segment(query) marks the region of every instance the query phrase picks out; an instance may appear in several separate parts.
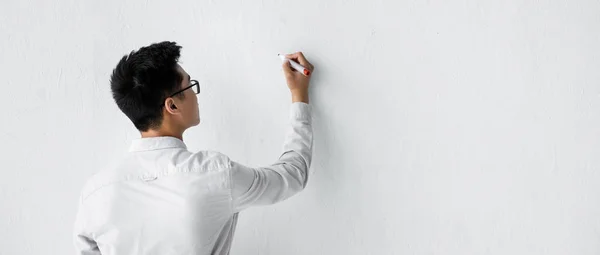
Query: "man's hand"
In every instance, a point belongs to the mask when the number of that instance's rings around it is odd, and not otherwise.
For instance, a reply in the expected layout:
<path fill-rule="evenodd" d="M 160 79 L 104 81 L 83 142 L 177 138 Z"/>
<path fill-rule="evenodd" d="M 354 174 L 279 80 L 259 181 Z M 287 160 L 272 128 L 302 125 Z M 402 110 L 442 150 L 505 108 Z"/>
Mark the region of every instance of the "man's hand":
<path fill-rule="evenodd" d="M 315 67 L 310 63 L 307 60 L 301 52 L 297 52 L 292 54 L 286 54 L 285 57 L 296 62 L 305 67 L 311 71 L 308 77 L 292 68 L 289 61 L 284 61 L 282 65 L 284 72 L 287 84 L 292 94 L 292 102 L 300 102 L 309 103 L 308 89 L 309 85 L 310 78 Z"/>

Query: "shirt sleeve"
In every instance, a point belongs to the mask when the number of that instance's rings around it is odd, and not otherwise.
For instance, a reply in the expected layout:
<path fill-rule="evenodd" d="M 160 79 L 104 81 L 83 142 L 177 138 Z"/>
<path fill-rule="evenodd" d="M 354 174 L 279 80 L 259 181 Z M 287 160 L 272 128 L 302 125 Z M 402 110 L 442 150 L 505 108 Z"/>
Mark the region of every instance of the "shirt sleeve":
<path fill-rule="evenodd" d="M 76 216 L 73 233 L 73 242 L 77 255 L 102 255 L 98 247 L 96 242 L 92 239 L 91 234 L 87 233 L 85 229 L 86 222 L 85 221 L 85 213 L 83 204 L 80 199 L 79 207 Z"/>
<path fill-rule="evenodd" d="M 231 161 L 231 169 L 233 208 L 236 213 L 251 206 L 273 204 L 284 200 L 303 190 L 307 183 L 311 162 L 313 141 L 311 105 L 301 102 L 296 102 L 291 104 L 290 115 L 290 125 L 286 134 L 283 146 L 283 152 L 277 161 L 269 166 L 255 168 L 249 167 L 233 161 Z"/>

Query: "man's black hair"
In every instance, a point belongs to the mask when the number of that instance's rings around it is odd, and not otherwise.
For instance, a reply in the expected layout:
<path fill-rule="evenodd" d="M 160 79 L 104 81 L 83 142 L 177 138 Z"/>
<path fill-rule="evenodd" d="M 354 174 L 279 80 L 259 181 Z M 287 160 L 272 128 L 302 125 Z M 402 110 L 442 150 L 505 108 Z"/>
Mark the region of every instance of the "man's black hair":
<path fill-rule="evenodd" d="M 183 78 L 181 73 L 178 72 L 177 65 L 180 55 L 181 46 L 179 46 L 174 42 L 163 41 L 165 42 L 155 43 L 132 52 L 121 59 L 113 71 L 110 80 L 112 94 L 115 101 L 120 109 L 133 123 L 139 131 L 158 128 L 162 122 L 162 105 L 166 97 L 180 89 Z M 178 96 L 183 98 L 183 93 L 179 93 Z"/>

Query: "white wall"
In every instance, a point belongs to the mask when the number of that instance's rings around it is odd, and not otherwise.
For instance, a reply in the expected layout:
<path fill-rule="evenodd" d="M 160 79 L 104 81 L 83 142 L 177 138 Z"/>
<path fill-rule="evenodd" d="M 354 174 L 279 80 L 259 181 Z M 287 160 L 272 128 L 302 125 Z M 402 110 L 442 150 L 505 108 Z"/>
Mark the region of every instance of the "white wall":
<path fill-rule="evenodd" d="M 0 254 L 70 254 L 72 226 L 78 193 L 85 179 L 127 151 L 130 140 L 140 136 L 112 100 L 108 83 L 109 73 L 123 54 L 153 42 L 172 40 L 183 45 L 182 66 L 203 85 L 200 101 L 202 124 L 186 132 L 184 140 L 192 150 L 211 149 L 222 151 L 234 159 L 254 166 L 270 164 L 278 157 L 284 135 L 290 99 L 276 53 L 303 50 L 316 67 L 311 94 L 315 123 L 314 174 L 304 192 L 279 205 L 252 209 L 242 213 L 231 254 L 600 254 L 600 24 L 600 1 L 315 1 L 138 1 L 1 1 L 0 6 L 0 101 L 4 112 L 0 132 L 2 146 L 0 180 Z"/>

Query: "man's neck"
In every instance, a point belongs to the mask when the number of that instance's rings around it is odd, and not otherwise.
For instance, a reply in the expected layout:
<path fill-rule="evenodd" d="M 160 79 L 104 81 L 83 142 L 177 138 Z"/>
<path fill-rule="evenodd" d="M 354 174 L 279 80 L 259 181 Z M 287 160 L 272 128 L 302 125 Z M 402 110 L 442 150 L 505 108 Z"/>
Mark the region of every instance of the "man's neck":
<path fill-rule="evenodd" d="M 182 134 L 184 133 L 180 132 L 173 132 L 157 130 L 147 130 L 149 131 L 141 132 L 141 137 L 144 138 L 159 137 L 168 136 L 177 138 L 183 141 Z"/>

